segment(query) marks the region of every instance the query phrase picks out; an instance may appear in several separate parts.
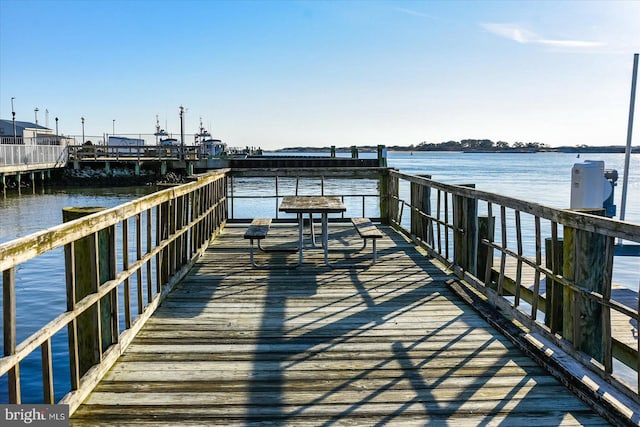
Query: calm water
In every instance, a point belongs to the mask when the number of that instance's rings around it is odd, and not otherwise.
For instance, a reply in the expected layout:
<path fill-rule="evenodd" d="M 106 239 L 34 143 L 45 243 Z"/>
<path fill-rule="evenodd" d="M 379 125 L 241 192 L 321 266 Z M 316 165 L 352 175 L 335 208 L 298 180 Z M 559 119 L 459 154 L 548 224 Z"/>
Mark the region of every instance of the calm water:
<path fill-rule="evenodd" d="M 410 174 L 429 174 L 434 180 L 456 184 L 476 184 L 477 189 L 515 197 L 557 208 L 569 208 L 571 169 L 574 163 L 586 160 L 604 160 L 606 169 L 617 169 L 620 176 L 614 200 L 620 211 L 624 154 L 596 154 L 584 155 L 579 159 L 573 154 L 543 153 L 528 154 L 486 153 L 420 153 L 390 152 L 388 158 L 388 165 Z M 64 189 L 28 191 L 19 196 L 11 194 L 4 198 L 0 197 L 0 243 L 57 225 L 62 221 L 62 208 L 70 206 L 96 206 L 111 207 L 142 196 L 153 190 L 149 187 L 98 189 L 84 187 Z M 23 339 L 53 319 L 65 306 L 63 259 L 62 248 L 19 267 L 17 271 L 17 308 L 19 341 Z M 53 341 L 56 399 L 61 398 L 68 390 L 68 363 L 66 357 L 67 336 L 63 331 Z M 640 223 L 640 155 L 634 155 L 631 162 L 626 221 Z M 40 364 L 39 353 L 22 362 L 23 402 L 33 402 L 41 400 L 40 374 L 26 375 L 27 370 L 38 372 Z M 616 259 L 614 280 L 637 291 L 640 258 Z M 0 404 L 7 401 L 6 377 L 0 380 Z M 238 205 L 235 216 L 239 216 L 242 205 Z"/>

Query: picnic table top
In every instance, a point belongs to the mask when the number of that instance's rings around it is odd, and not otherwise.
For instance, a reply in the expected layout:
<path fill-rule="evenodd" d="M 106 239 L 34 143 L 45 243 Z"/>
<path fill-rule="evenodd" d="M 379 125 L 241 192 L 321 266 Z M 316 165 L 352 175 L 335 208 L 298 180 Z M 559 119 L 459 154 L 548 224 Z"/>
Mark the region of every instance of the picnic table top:
<path fill-rule="evenodd" d="M 285 196 L 282 200 L 279 210 L 283 212 L 292 213 L 338 213 L 346 211 L 346 208 L 342 202 L 341 198 L 337 196 Z"/>

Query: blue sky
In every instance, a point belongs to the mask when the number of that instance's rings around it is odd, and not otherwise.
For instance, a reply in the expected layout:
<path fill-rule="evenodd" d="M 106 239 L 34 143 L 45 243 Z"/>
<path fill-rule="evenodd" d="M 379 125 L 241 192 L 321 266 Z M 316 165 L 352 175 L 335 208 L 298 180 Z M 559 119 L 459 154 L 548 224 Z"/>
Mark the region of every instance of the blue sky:
<path fill-rule="evenodd" d="M 33 120 L 36 106 L 40 125 L 45 123 L 45 110 L 49 110 L 49 127 L 58 116 L 61 134 L 80 135 L 82 115 L 85 119 L 85 135 L 111 134 L 114 118 L 116 133 L 153 133 L 157 114 L 163 128 L 179 134 L 179 105 L 186 107 L 185 132 L 196 132 L 200 118 L 213 134 L 233 146 L 260 146 L 267 149 L 294 146 L 407 145 L 469 138 L 546 143 L 550 145 L 625 145 L 633 55 L 640 51 L 640 1 L 282 1 L 0 0 L 0 117 L 10 119 L 12 96 L 18 120 Z M 634 145 L 638 145 L 639 123 L 635 125 Z"/>

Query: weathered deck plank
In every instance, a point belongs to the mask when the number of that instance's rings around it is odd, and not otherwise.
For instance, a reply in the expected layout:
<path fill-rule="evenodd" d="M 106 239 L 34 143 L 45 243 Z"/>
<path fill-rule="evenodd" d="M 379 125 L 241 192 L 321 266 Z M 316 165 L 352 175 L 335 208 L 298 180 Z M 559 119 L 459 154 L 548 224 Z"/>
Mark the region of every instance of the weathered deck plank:
<path fill-rule="evenodd" d="M 322 249 L 305 252 L 305 264 L 296 270 L 254 270 L 249 263 L 249 250 L 243 238 L 244 227 L 228 225 L 187 279 L 174 290 L 116 364 L 70 420 L 72 425 L 400 425 L 604 425 L 608 424 L 489 326 L 471 309 L 459 301 L 443 283 L 449 276 L 422 256 L 402 238 L 387 229 L 378 246 L 379 261 L 371 267 L 367 253 L 330 252 L 330 260 L 359 265 L 357 269 L 331 269 L 324 266 Z M 331 224 L 332 246 L 361 246 L 353 228 Z M 270 245 L 295 245 L 295 229 L 275 225 L 269 235 Z M 255 255 L 263 262 L 294 262 L 297 254 L 272 253 Z"/>

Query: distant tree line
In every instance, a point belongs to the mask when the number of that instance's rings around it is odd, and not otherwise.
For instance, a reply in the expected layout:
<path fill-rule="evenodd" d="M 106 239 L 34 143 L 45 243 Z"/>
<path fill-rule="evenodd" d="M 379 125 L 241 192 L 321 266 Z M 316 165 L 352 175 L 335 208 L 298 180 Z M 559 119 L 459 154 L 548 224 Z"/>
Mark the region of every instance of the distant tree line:
<path fill-rule="evenodd" d="M 542 152 L 552 152 L 575 153 L 587 152 L 598 153 L 625 153 L 625 146 L 616 145 L 602 146 L 592 146 L 584 145 L 552 147 L 540 142 L 515 142 L 511 144 L 505 141 L 494 142 L 488 139 L 465 139 L 460 141 L 449 141 L 438 143 L 431 143 L 424 141 L 418 144 L 414 144 L 406 146 L 395 145 L 385 147 L 390 151 L 442 151 L 475 152 L 511 152 L 515 153 Z M 306 152 L 310 153 L 321 152 L 327 152 L 331 149 L 328 147 L 288 147 L 274 151 L 287 152 Z M 372 145 L 363 145 L 358 147 L 359 152 L 376 152 L 378 146 Z M 336 147 L 336 152 L 350 152 L 351 147 Z M 632 153 L 640 153 L 640 147 L 632 147 Z"/>
<path fill-rule="evenodd" d="M 424 141 L 416 145 L 405 146 L 387 147 L 391 150 L 430 151 L 479 151 L 488 152 L 511 151 L 523 151 L 532 152 L 550 149 L 546 144 L 538 142 L 514 142 L 512 145 L 505 141 L 494 142 L 488 139 L 465 139 L 460 141 L 449 141 L 438 143 L 431 143 Z"/>

